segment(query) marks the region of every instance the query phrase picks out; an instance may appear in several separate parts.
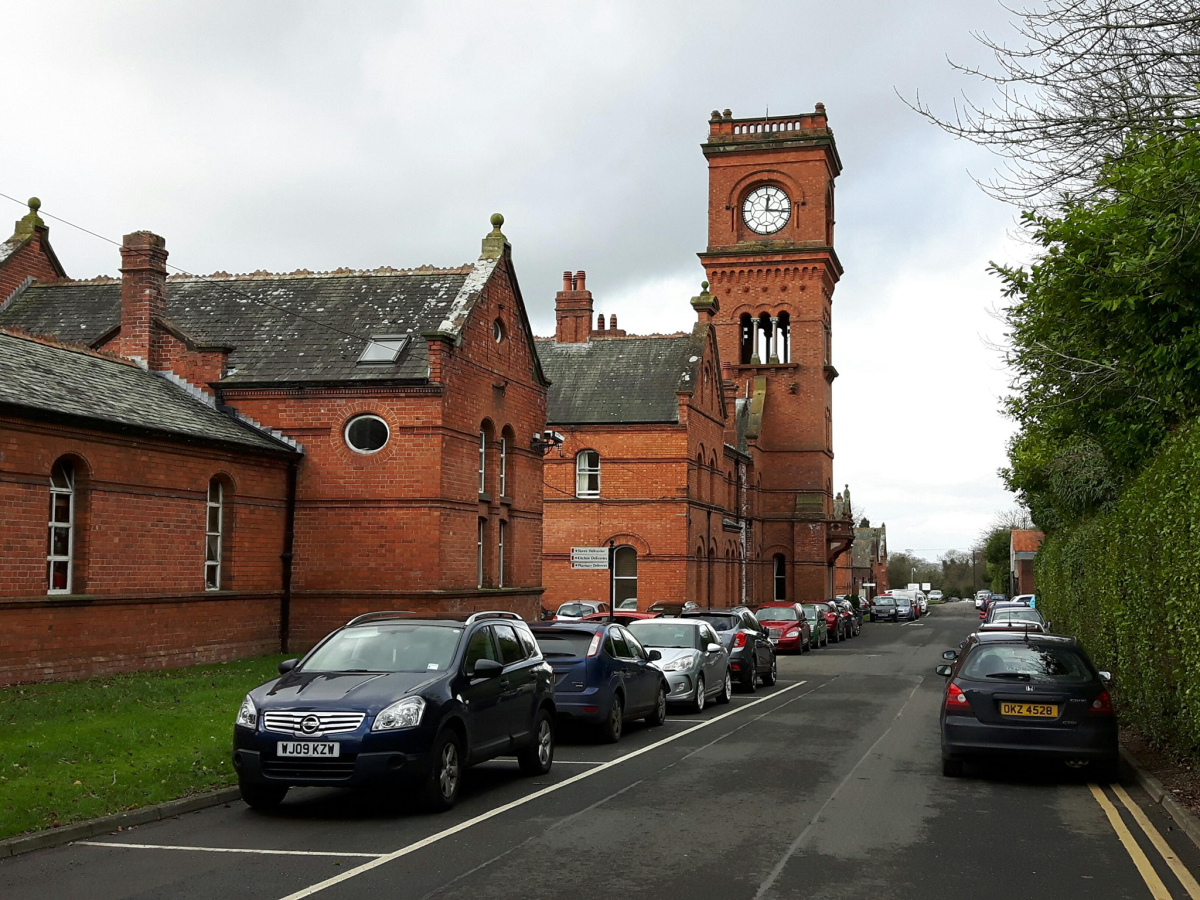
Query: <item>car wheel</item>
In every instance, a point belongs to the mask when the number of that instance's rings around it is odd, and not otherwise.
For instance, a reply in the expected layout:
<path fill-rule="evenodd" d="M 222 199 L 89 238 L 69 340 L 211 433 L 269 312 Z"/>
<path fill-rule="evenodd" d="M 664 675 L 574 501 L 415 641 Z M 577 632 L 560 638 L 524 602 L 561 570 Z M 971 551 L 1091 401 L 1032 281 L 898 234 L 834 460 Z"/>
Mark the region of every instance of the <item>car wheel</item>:
<path fill-rule="evenodd" d="M 273 810 L 281 804 L 288 791 L 288 786 L 284 785 L 258 784 L 239 782 L 239 788 L 241 799 L 250 807 L 257 810 Z"/>
<path fill-rule="evenodd" d="M 964 768 L 962 760 L 948 759 L 942 759 L 942 776 L 955 778 L 963 776 Z"/>
<path fill-rule="evenodd" d="M 729 703 L 732 695 L 732 680 L 728 669 L 727 669 L 723 683 L 721 692 L 716 696 L 716 702 L 724 704 Z"/>
<path fill-rule="evenodd" d="M 758 679 L 756 667 L 752 665 L 745 672 L 740 680 L 740 686 L 745 692 L 752 693 L 756 691 Z"/>
<path fill-rule="evenodd" d="M 601 727 L 601 735 L 604 742 L 609 743 L 615 743 L 619 741 L 623 731 L 623 719 L 624 715 L 622 700 L 620 694 L 615 694 L 613 700 L 608 718 Z"/>
<path fill-rule="evenodd" d="M 436 812 L 447 811 L 453 807 L 457 799 L 461 785 L 463 772 L 463 755 L 460 739 L 452 730 L 445 730 L 435 739 L 431 755 L 432 764 L 421 795 L 427 809 Z"/>
<path fill-rule="evenodd" d="M 647 724 L 651 726 L 660 726 L 665 723 L 667 715 L 667 691 L 665 687 L 659 686 L 656 702 L 653 710 L 646 718 Z"/>
<path fill-rule="evenodd" d="M 521 772 L 528 776 L 544 775 L 550 771 L 553 761 L 555 745 L 554 725 L 549 712 L 542 708 L 535 720 L 533 733 L 535 738 L 531 745 L 518 753 L 517 757 Z"/>
<path fill-rule="evenodd" d="M 698 712 L 702 712 L 705 707 L 706 701 L 704 675 L 700 673 L 697 677 L 697 684 L 695 697 L 692 704 L 693 711 Z"/>
<path fill-rule="evenodd" d="M 777 657 L 772 659 L 772 661 L 769 672 L 763 674 L 762 679 L 763 686 L 774 686 L 777 681 Z"/>

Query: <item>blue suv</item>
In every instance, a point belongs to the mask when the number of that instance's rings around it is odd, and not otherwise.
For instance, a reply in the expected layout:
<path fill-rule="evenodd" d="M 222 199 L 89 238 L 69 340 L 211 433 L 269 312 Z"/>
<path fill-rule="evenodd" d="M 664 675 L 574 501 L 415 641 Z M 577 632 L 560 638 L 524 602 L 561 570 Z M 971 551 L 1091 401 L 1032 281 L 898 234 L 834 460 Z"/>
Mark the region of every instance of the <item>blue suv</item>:
<path fill-rule="evenodd" d="M 233 760 L 243 801 L 258 809 L 276 807 L 292 785 L 357 787 L 392 784 L 407 785 L 433 811 L 449 810 L 456 802 L 466 766 L 514 752 L 525 775 L 545 775 L 552 766 L 555 742 L 554 676 L 524 620 L 512 612 L 479 612 L 464 620 L 415 617 L 405 612 L 377 612 L 359 616 L 325 638 L 302 659 L 280 662 L 281 677 L 249 692 L 237 715 L 233 739 Z"/>

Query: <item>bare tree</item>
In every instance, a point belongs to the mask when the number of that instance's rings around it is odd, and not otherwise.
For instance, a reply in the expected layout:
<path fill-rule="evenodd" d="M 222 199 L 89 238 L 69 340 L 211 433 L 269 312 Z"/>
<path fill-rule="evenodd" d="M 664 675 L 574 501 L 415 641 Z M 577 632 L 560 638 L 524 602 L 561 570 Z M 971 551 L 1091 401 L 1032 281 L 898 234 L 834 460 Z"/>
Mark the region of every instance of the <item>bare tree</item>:
<path fill-rule="evenodd" d="M 978 32 L 974 36 L 995 58 L 995 71 L 951 62 L 952 68 L 993 88 L 996 94 L 988 103 L 963 98 L 948 117 L 937 115 L 918 95 L 909 106 L 952 135 L 989 148 L 1006 161 L 998 172 L 982 185 L 993 197 L 1026 205 L 1045 206 L 1067 195 L 1085 198 L 1099 192 L 1097 175 L 1106 158 L 1119 158 L 1126 152 L 1129 136 L 1144 133 L 1168 134 L 1195 131 L 1200 111 L 1200 7 L 1195 0 L 1047 0 L 1043 9 L 1004 7 L 1012 13 L 1022 42 L 1014 47 Z"/>

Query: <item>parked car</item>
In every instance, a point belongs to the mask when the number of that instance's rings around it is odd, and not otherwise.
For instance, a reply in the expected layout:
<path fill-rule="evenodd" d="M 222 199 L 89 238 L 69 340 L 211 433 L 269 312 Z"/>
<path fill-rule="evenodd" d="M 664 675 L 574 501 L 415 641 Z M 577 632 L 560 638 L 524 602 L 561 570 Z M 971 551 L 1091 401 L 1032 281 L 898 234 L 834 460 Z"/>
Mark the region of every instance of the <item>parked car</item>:
<path fill-rule="evenodd" d="M 720 642 L 728 651 L 730 669 L 740 688 L 748 692 L 756 692 L 759 679 L 766 686 L 774 685 L 777 679 L 777 661 L 775 649 L 766 630 L 750 610 L 745 607 L 727 608 L 698 608 L 682 612 L 680 617 L 702 619 L 710 624 L 717 632 Z"/>
<path fill-rule="evenodd" d="M 670 687 L 668 703 L 687 703 L 696 712 L 703 711 L 710 697 L 721 703 L 728 703 L 732 692 L 732 680 L 729 667 L 729 654 L 721 644 L 713 627 L 701 619 L 663 618 L 633 622 L 628 630 L 644 648 L 660 651 L 661 659 L 655 663 L 666 675 Z"/>
<path fill-rule="evenodd" d="M 616 609 L 619 611 L 637 611 L 638 607 L 638 601 L 636 597 L 630 597 L 622 600 L 618 603 Z"/>
<path fill-rule="evenodd" d="M 877 595 L 872 602 L 872 621 L 898 621 L 898 613 L 895 599 L 889 595 Z"/>
<path fill-rule="evenodd" d="M 1020 594 L 1022 595 L 1017 595 L 1012 598 L 1012 602 L 1019 602 L 1031 607 L 1036 608 L 1036 594 Z"/>
<path fill-rule="evenodd" d="M 280 677 L 255 688 L 245 698 L 235 718 L 232 757 L 243 801 L 259 810 L 279 805 L 291 786 L 371 786 L 414 782 L 424 803 L 433 810 L 449 810 L 457 799 L 466 766 L 515 752 L 522 773 L 542 776 L 551 770 L 555 745 L 554 675 L 527 626 L 514 612 L 478 612 L 463 620 L 425 619 L 398 612 L 377 612 L 359 616 L 327 636 L 301 659 L 280 662 Z"/>
<path fill-rule="evenodd" d="M 931 590 L 928 595 L 928 601 L 931 603 L 939 603 L 943 601 L 945 595 L 939 590 Z"/>
<path fill-rule="evenodd" d="M 840 608 L 832 601 L 825 601 L 819 604 L 826 612 L 826 621 L 829 641 L 835 643 L 847 640 L 845 618 Z"/>
<path fill-rule="evenodd" d="M 986 608 L 987 601 L 990 596 L 990 591 L 983 590 L 976 593 L 974 603 L 976 609 L 979 610 Z"/>
<path fill-rule="evenodd" d="M 998 630 L 1005 628 L 1016 630 L 1033 628 L 1046 632 L 1051 631 L 1051 624 L 1035 609 L 1015 604 L 999 604 L 990 609 L 987 620 L 980 626 L 980 630 Z"/>
<path fill-rule="evenodd" d="M 1088 766 L 1098 781 L 1116 780 L 1118 763 L 1117 722 L 1107 685 L 1110 675 L 1098 671 L 1074 638 L 1052 635 L 981 633 L 969 638 L 963 654 L 950 650 L 942 655 L 954 662 L 937 666 L 936 672 L 948 678 L 940 720 L 943 775 L 960 777 L 966 760 L 994 757 L 1058 760 L 1076 768 Z"/>
<path fill-rule="evenodd" d="M 803 606 L 798 603 L 774 602 L 760 606 L 755 612 L 756 619 L 766 628 L 770 639 L 777 651 L 802 653 L 813 648 L 812 626 L 805 614 Z"/>
<path fill-rule="evenodd" d="M 896 607 L 896 621 L 905 620 L 914 621 L 917 617 L 912 597 L 904 593 L 892 594 Z"/>
<path fill-rule="evenodd" d="M 609 604 L 601 601 L 572 601 L 561 604 L 555 614 L 555 620 L 577 620 L 589 615 L 609 612 Z"/>
<path fill-rule="evenodd" d="M 661 659 L 660 651 L 644 649 L 634 636 L 619 624 L 592 621 L 575 623 L 563 622 L 532 626 L 531 631 L 544 657 L 554 670 L 556 711 L 560 722 L 581 723 L 595 727 L 604 741 L 617 742 L 623 734 L 624 721 L 643 718 L 651 725 L 661 725 L 665 721 L 669 686 L 666 676 L 653 662 Z"/>
<path fill-rule="evenodd" d="M 615 622 L 623 625 L 627 625 L 635 621 L 660 617 L 662 612 L 631 612 L 618 610 L 615 614 L 603 613 L 596 613 L 585 616 L 578 620 L 582 622 Z"/>
<path fill-rule="evenodd" d="M 830 612 L 825 604 L 808 603 L 802 605 L 805 617 L 810 626 L 815 648 L 829 645 L 829 632 L 827 622 Z"/>
<path fill-rule="evenodd" d="M 923 592 L 917 591 L 914 598 L 917 610 L 919 615 L 923 615 L 927 613 L 928 609 L 928 598 Z"/>
<path fill-rule="evenodd" d="M 843 620 L 844 626 L 844 637 L 848 638 L 856 636 L 861 632 L 861 624 L 854 606 L 850 601 L 843 598 L 836 598 L 829 601 L 836 606 Z"/>

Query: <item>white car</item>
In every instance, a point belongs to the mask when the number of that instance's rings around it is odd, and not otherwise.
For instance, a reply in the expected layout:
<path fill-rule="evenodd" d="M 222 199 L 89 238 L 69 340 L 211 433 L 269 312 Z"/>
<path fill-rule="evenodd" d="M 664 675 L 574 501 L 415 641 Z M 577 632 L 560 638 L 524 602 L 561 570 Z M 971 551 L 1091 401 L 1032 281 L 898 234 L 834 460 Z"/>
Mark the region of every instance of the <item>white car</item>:
<path fill-rule="evenodd" d="M 929 602 L 940 602 L 944 599 L 943 592 L 938 590 L 934 590 L 929 593 L 928 598 Z"/>
<path fill-rule="evenodd" d="M 609 612 L 609 605 L 603 602 L 595 601 L 571 601 L 561 605 L 556 612 L 555 619 L 560 620 L 577 620 L 589 615 Z"/>

